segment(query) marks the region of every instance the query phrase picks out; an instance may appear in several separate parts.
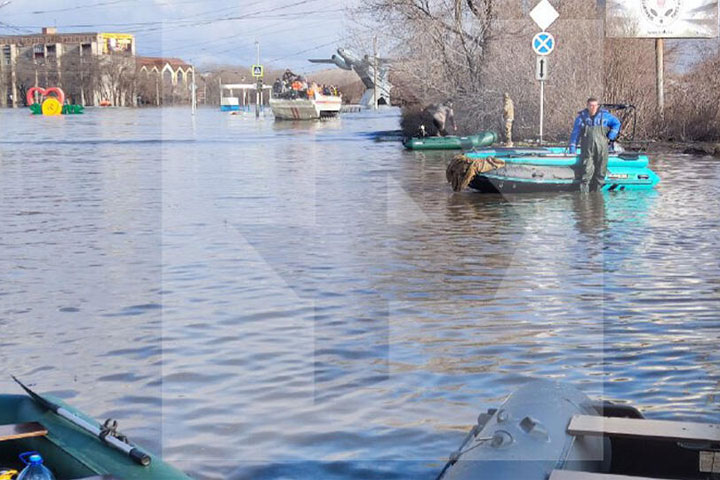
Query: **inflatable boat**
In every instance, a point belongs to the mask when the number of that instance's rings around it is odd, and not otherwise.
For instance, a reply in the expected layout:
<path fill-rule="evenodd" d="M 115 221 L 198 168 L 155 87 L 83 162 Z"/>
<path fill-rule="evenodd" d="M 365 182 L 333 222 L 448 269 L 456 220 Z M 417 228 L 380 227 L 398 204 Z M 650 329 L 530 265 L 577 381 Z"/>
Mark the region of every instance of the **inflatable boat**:
<path fill-rule="evenodd" d="M 170 480 L 190 480 L 188 476 L 130 442 L 116 431 L 117 422 L 107 422 L 103 425 L 81 412 L 55 398 L 42 397 L 27 389 L 28 395 L 0 395 L 0 471 L 21 471 L 24 467 L 19 455 L 34 451 L 41 455 L 44 465 L 51 470 L 57 480 L 113 478 L 147 480 L 165 479 Z"/>
<path fill-rule="evenodd" d="M 492 131 L 485 131 L 474 135 L 466 136 L 423 137 L 414 137 L 404 140 L 403 145 L 410 150 L 470 150 L 474 148 L 489 146 L 496 142 L 498 138 L 497 134 Z"/>
<path fill-rule="evenodd" d="M 480 149 L 464 154 L 471 159 L 480 159 L 490 157 L 501 159 L 505 162 L 505 166 L 476 176 L 470 183 L 469 187 L 484 193 L 522 193 L 552 191 L 577 191 L 580 187 L 579 174 L 580 156 L 567 153 L 563 147 L 517 149 L 511 148 L 494 148 Z M 647 155 L 631 152 L 611 153 L 608 162 L 608 170 L 603 191 L 645 190 L 652 189 L 659 183 L 660 179 L 648 166 L 649 162 Z"/>
<path fill-rule="evenodd" d="M 645 419 L 639 411 L 631 406 L 591 401 L 586 395 L 571 386 L 545 381 L 535 381 L 524 386 L 509 397 L 501 407 L 482 413 L 456 452 L 451 454 L 449 460 L 438 476 L 438 480 L 597 480 L 716 479 L 720 470 L 720 424 L 709 424 Z"/>

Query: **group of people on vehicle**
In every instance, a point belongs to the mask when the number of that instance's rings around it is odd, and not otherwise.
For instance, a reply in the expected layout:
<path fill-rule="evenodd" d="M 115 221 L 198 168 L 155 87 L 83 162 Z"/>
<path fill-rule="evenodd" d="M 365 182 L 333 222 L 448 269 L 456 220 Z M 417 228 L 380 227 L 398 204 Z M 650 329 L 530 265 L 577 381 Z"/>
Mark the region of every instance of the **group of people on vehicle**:
<path fill-rule="evenodd" d="M 282 77 L 276 79 L 272 87 L 273 95 L 277 98 L 285 98 L 289 99 L 304 98 L 314 98 L 315 94 L 319 94 L 327 96 L 340 96 L 338 89 L 333 85 L 318 84 L 314 82 L 308 82 L 306 78 L 300 75 L 295 74 L 287 68 Z"/>

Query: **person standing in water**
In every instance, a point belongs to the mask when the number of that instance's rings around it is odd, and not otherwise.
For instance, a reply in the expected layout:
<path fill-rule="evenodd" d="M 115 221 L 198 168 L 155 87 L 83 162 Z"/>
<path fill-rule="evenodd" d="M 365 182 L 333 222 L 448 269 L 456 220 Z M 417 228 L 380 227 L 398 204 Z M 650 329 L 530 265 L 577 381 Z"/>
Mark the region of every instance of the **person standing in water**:
<path fill-rule="evenodd" d="M 621 126 L 621 122 L 607 110 L 600 108 L 598 98 L 590 97 L 587 101 L 587 108 L 579 113 L 575 121 L 570 141 L 569 152 L 573 154 L 577 152 L 578 141 L 580 145 L 581 168 L 580 175 L 581 184 L 579 189 L 583 192 L 600 190 L 604 186 L 609 154 L 609 143 L 615 140 L 619 134 Z"/>

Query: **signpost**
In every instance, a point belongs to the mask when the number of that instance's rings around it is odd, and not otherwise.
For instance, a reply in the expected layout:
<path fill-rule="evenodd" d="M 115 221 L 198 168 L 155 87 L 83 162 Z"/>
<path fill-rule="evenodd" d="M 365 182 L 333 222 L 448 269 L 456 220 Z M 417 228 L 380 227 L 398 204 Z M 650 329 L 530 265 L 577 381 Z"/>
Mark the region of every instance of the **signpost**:
<path fill-rule="evenodd" d="M 541 146 L 543 142 L 544 108 L 544 83 L 547 79 L 548 75 L 548 61 L 547 57 L 554 49 L 556 45 L 555 39 L 551 33 L 544 31 L 559 17 L 558 13 L 548 0 L 542 0 L 530 11 L 530 16 L 536 24 L 540 27 L 542 31 L 534 36 L 532 42 L 532 48 L 537 55 L 536 66 L 536 78 L 540 83 L 540 113 L 539 142 Z"/>
<path fill-rule="evenodd" d="M 720 15 L 720 2 L 716 0 L 606 0 L 606 36 L 613 38 L 654 38 L 656 51 L 656 83 L 658 112 L 663 119 L 664 113 L 664 38 L 680 39 L 689 38 L 716 38 L 719 34 L 718 19 Z"/>

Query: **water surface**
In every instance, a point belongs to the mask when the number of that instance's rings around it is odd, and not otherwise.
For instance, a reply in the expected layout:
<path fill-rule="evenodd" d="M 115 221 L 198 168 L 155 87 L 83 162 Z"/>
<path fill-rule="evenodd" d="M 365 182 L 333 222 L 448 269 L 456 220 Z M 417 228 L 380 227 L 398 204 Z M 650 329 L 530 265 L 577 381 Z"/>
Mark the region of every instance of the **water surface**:
<path fill-rule="evenodd" d="M 570 381 L 591 396 L 632 403 L 652 418 L 716 421 L 720 418 L 720 304 L 720 162 L 708 157 L 657 155 L 650 162 L 663 180 L 656 191 L 503 197 L 451 192 L 443 177 L 450 153 L 405 153 L 398 143 L 373 141 L 370 132 L 397 128 L 397 113 L 355 114 L 322 123 L 272 122 L 201 109 L 194 121 L 185 109 L 146 110 L 90 109 L 82 117 L 36 118 L 23 111 L 0 111 L 0 358 L 2 391 L 19 393 L 7 376 L 12 373 L 99 418 L 117 417 L 126 433 L 198 478 L 403 478 L 434 478 L 449 452 L 455 449 L 481 409 L 491 408 L 530 377 Z"/>

